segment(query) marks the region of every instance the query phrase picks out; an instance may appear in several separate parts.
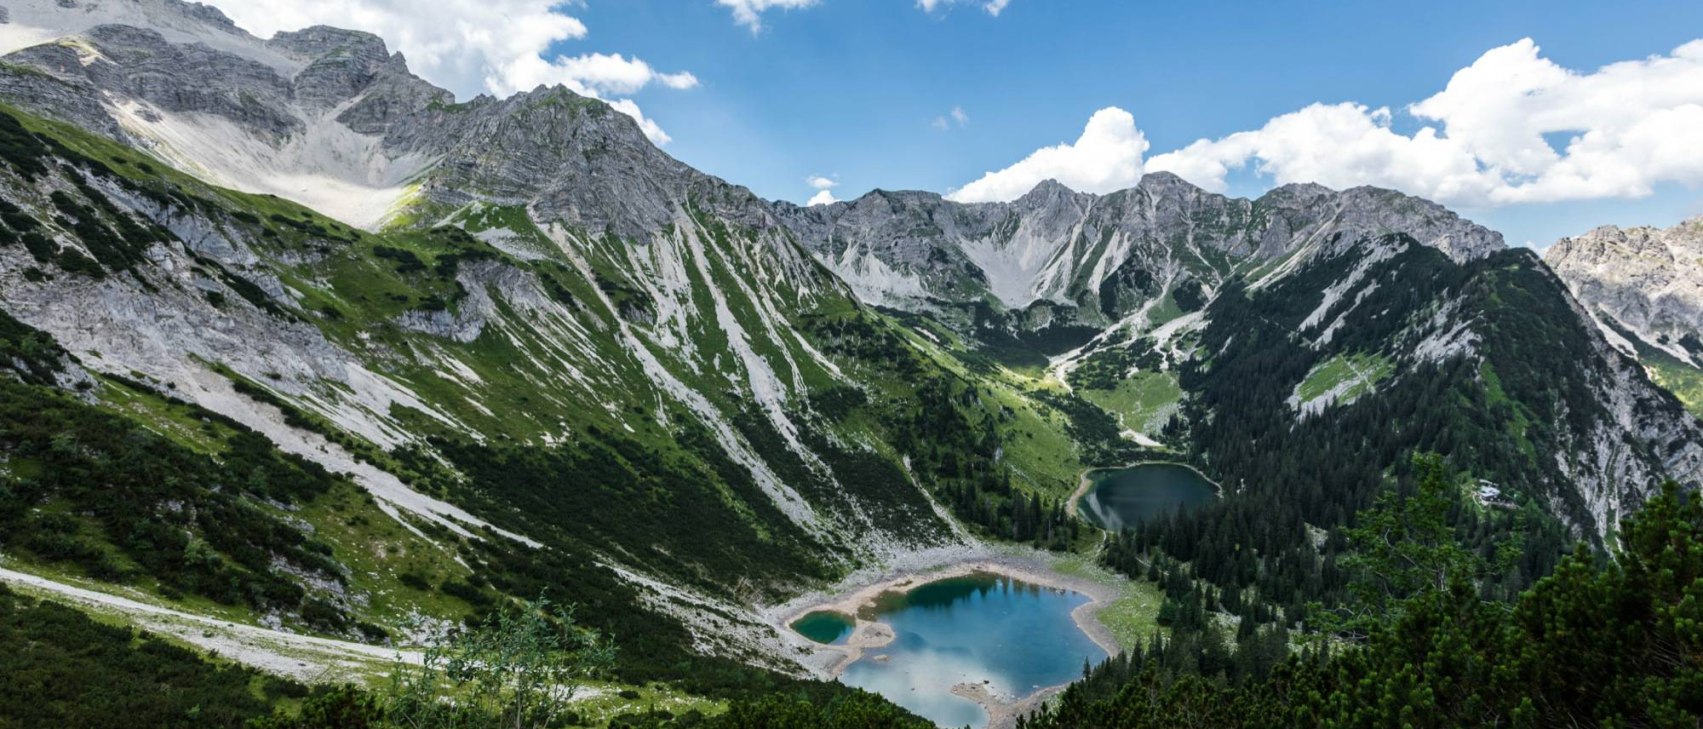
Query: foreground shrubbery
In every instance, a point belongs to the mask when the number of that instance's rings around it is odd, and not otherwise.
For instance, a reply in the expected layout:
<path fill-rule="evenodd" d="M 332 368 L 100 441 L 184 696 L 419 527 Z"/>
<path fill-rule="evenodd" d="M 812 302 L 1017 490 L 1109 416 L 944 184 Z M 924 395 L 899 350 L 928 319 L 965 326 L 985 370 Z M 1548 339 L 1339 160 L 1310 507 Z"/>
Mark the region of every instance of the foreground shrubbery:
<path fill-rule="evenodd" d="M 308 700 L 299 711 L 279 710 L 274 716 L 255 721 L 250 729 L 541 729 L 582 724 L 571 702 L 586 680 L 613 666 L 614 648 L 599 634 L 579 626 L 571 609 L 557 609 L 542 601 L 496 613 L 487 621 L 442 638 L 426 650 L 422 665 L 397 664 L 389 683 L 369 693 L 348 686 Z M 846 689 L 825 698 L 821 692 L 799 693 L 785 690 L 754 700 L 736 701 L 727 714 L 710 719 L 695 713 L 679 717 L 663 712 L 641 713 L 618 717 L 609 726 L 637 729 L 645 727 L 699 727 L 703 729 L 875 729 L 886 726 L 925 729 L 931 726 L 875 695 Z"/>
<path fill-rule="evenodd" d="M 196 653 L 144 633 L 96 622 L 75 609 L 19 595 L 0 586 L 0 689 L 0 728 L 57 727 L 129 729 L 135 727 L 241 727 L 250 719 L 265 714 L 277 699 L 306 696 L 307 688 L 237 666 L 209 663 Z"/>

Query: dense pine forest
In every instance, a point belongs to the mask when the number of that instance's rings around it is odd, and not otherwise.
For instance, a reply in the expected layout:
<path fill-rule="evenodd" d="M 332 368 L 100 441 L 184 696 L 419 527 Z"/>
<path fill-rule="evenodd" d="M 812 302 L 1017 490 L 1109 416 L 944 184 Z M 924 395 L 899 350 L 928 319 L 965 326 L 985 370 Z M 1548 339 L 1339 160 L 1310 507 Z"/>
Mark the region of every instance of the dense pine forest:
<path fill-rule="evenodd" d="M 1351 571 L 1360 606 L 1384 610 L 1331 625 L 1290 659 L 1271 664 L 1264 641 L 1240 639 L 1232 652 L 1207 628 L 1204 648 L 1185 632 L 1093 668 L 1058 700 L 1055 712 L 1025 721 L 1027 729 L 1173 727 L 1382 727 L 1547 726 L 1696 727 L 1703 712 L 1703 511 L 1703 501 L 1669 485 L 1638 514 L 1621 524 L 1621 544 L 1608 559 L 1580 546 L 1545 577 L 1510 601 L 1485 599 L 1475 577 L 1474 556 L 1447 537 L 1446 504 L 1422 493 L 1399 505 L 1389 500 L 1370 516 L 1376 527 L 1357 531 L 1357 540 L 1369 546 L 1383 527 L 1398 525 L 1407 540 L 1389 540 L 1389 550 L 1368 550 Z"/>

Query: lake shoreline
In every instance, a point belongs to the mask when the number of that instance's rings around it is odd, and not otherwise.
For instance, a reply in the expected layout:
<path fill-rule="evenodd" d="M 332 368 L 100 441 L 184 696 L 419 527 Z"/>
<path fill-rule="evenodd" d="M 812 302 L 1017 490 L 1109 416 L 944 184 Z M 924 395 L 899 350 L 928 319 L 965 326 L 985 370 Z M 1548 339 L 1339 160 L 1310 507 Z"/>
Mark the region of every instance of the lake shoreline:
<path fill-rule="evenodd" d="M 1224 487 L 1194 465 L 1186 462 L 1170 460 L 1144 460 L 1120 466 L 1110 466 L 1089 468 L 1081 472 L 1078 485 L 1066 502 L 1066 510 L 1069 515 L 1101 531 L 1109 531 L 1094 524 L 1082 515 L 1080 509 L 1080 501 L 1091 490 L 1095 483 L 1091 477 L 1096 473 L 1131 469 L 1142 466 L 1155 465 L 1165 465 L 1185 468 L 1193 472 L 1204 482 L 1212 486 L 1216 497 L 1224 498 Z"/>
<path fill-rule="evenodd" d="M 791 625 L 804 616 L 821 611 L 835 612 L 854 620 L 853 633 L 840 645 L 810 644 L 811 651 L 832 657 L 821 669 L 826 678 L 837 679 L 849 666 L 868 655 L 876 655 L 896 639 L 891 627 L 881 621 L 862 618 L 883 594 L 908 592 L 931 582 L 976 574 L 989 574 L 1045 588 L 1062 590 L 1083 595 L 1089 600 L 1071 611 L 1071 618 L 1077 627 L 1109 657 L 1123 653 L 1112 631 L 1100 621 L 1097 614 L 1122 596 L 1120 589 L 1085 577 L 1063 574 L 1054 567 L 1046 554 L 1001 553 L 988 549 L 972 549 L 936 563 L 890 570 L 858 580 L 849 580 L 854 585 L 831 594 L 810 596 L 791 602 L 772 613 L 777 628 L 792 633 Z M 1067 684 L 1044 688 L 1009 701 L 985 691 L 974 696 L 960 695 L 979 704 L 990 715 L 989 729 L 1013 726 L 1018 716 L 1034 711 L 1042 702 L 1061 691 Z"/>
<path fill-rule="evenodd" d="M 1021 699 L 1009 700 L 994 693 L 983 684 L 965 683 L 953 687 L 952 694 L 976 703 L 990 716 L 985 729 L 1012 729 L 1020 717 L 1032 714 L 1041 709 L 1045 702 L 1061 693 L 1071 684 L 1067 683 L 1040 689 Z"/>

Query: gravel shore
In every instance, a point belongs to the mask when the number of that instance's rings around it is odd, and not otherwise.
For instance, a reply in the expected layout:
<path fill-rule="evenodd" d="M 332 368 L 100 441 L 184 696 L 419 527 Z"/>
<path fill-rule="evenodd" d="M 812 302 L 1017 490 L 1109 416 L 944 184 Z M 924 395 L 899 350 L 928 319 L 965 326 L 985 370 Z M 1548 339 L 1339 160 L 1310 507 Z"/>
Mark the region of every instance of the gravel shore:
<path fill-rule="evenodd" d="M 929 582 L 978 573 L 994 574 L 1035 585 L 1081 593 L 1090 600 L 1071 612 L 1075 624 L 1110 656 L 1122 651 L 1111 631 L 1096 618 L 1099 611 L 1122 595 L 1116 588 L 1090 579 L 1061 573 L 1052 566 L 1057 557 L 1041 551 L 972 545 L 910 552 L 883 569 L 860 571 L 841 581 L 835 589 L 806 595 L 763 611 L 770 624 L 802 655 L 801 662 L 824 678 L 835 678 L 866 654 L 887 646 L 896 638 L 890 626 L 870 618 L 878 597 L 889 592 L 904 593 Z M 990 716 L 989 729 L 1013 726 L 1018 716 L 1031 712 L 1064 686 L 1050 687 L 1022 697 L 1000 696 L 972 684 L 954 692 L 983 706 Z M 838 613 L 856 621 L 851 637 L 842 645 L 826 646 L 809 641 L 790 629 L 791 624 L 806 615 L 820 610 Z"/>

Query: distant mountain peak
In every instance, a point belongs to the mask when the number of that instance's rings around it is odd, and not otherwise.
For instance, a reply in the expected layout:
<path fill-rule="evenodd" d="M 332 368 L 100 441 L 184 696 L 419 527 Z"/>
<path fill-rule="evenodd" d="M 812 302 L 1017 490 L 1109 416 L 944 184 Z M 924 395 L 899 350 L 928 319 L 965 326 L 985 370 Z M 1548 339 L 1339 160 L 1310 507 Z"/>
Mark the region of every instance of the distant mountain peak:
<path fill-rule="evenodd" d="M 373 64 L 381 64 L 396 61 L 406 68 L 399 54 L 391 55 L 383 39 L 374 34 L 362 31 L 349 30 L 320 25 L 293 31 L 281 31 L 266 41 L 266 45 L 310 62 L 333 56 L 349 57 Z"/>
<path fill-rule="evenodd" d="M 1151 191 L 1172 191 L 1205 192 L 1200 188 L 1181 177 L 1169 171 L 1156 171 L 1145 173 L 1137 184 L 1137 189 L 1143 189 Z"/>
<path fill-rule="evenodd" d="M 1670 228 L 1601 226 L 1579 236 L 1561 239 L 1545 251 L 1544 258 L 1581 302 L 1595 312 L 1611 341 L 1622 340 L 1628 334 L 1680 361 L 1703 366 L 1703 302 L 1703 217 L 1686 220 Z"/>
<path fill-rule="evenodd" d="M 1020 197 L 1018 201 L 1030 199 L 1053 198 L 1067 196 L 1073 196 L 1079 193 L 1053 178 L 1049 178 L 1039 183 L 1027 193 Z"/>

